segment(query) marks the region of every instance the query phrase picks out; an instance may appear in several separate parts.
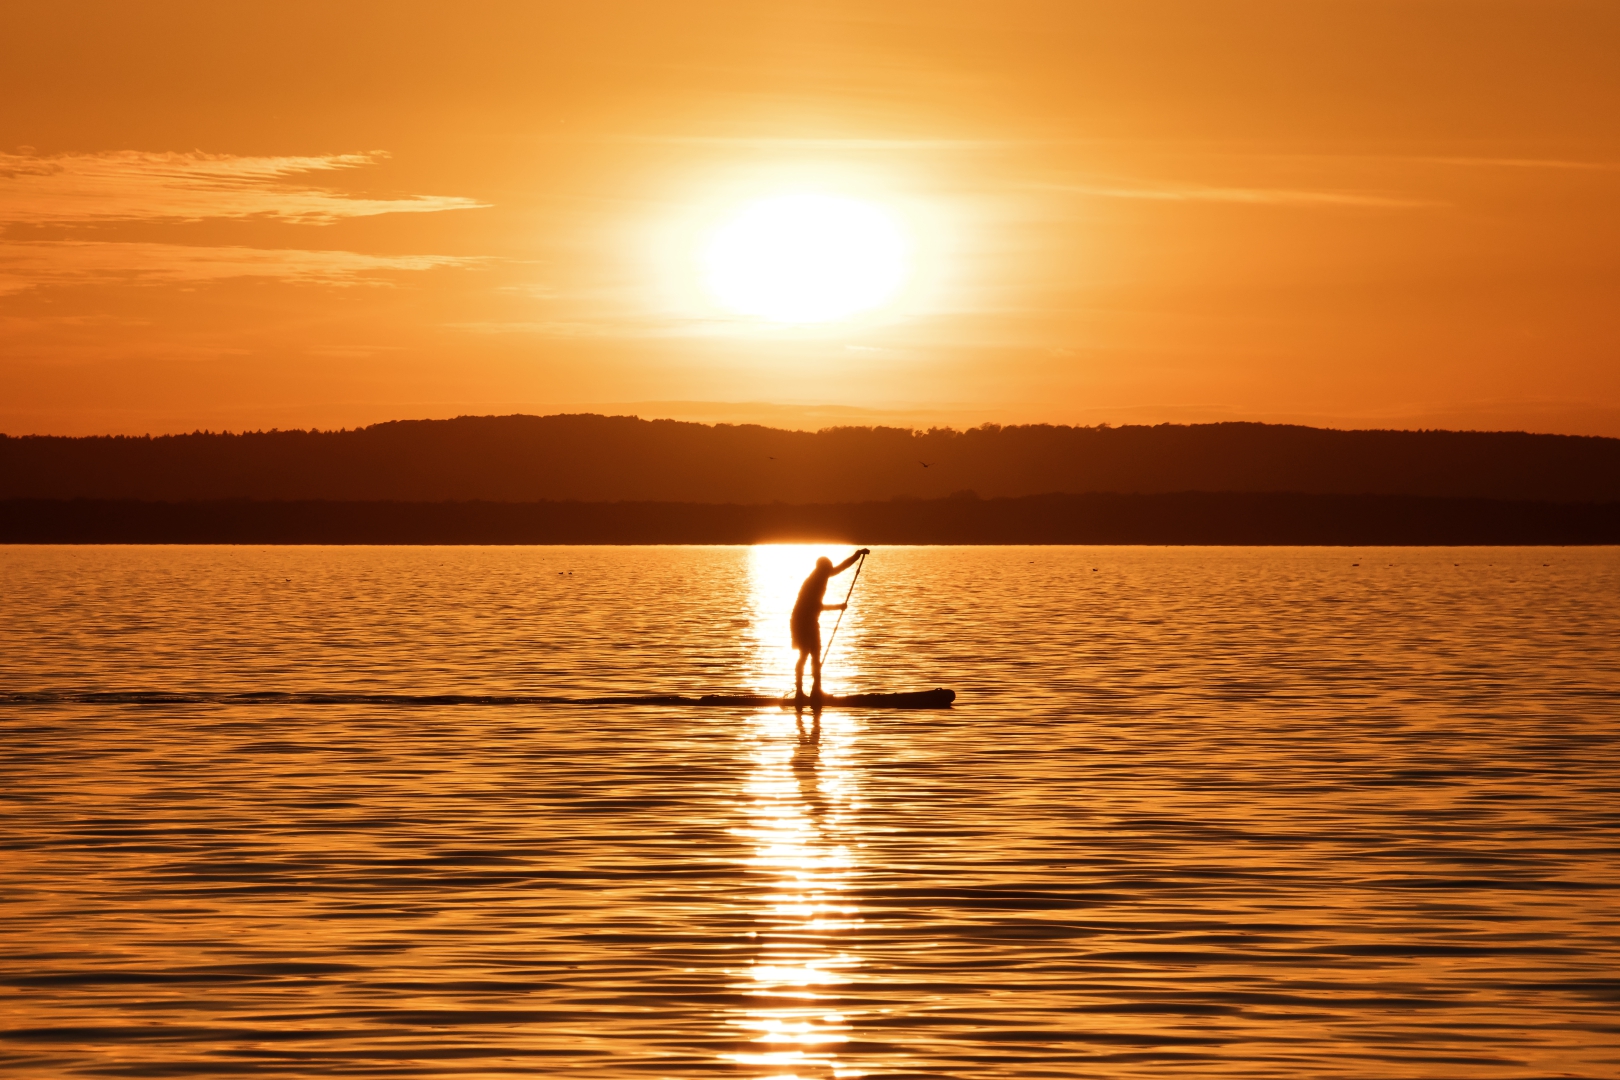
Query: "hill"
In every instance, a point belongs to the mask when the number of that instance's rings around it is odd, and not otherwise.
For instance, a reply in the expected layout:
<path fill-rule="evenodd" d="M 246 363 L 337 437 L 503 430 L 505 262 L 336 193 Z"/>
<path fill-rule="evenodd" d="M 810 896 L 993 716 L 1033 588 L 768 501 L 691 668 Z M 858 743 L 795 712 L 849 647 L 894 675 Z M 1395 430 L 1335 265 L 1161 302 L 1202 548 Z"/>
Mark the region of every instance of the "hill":
<path fill-rule="evenodd" d="M 813 432 L 592 415 L 556 415 L 389 422 L 351 431 L 283 431 L 135 437 L 0 437 L 0 499 L 447 501 L 530 502 L 552 500 L 770 504 L 846 503 L 899 498 L 933 499 L 971 491 L 987 499 L 1050 493 L 1287 492 L 1330 495 L 1366 494 L 1597 503 L 1620 499 L 1620 439 L 1496 432 L 1344 431 L 1249 423 L 1107 427 L 987 426 L 966 431 L 845 427 Z"/>

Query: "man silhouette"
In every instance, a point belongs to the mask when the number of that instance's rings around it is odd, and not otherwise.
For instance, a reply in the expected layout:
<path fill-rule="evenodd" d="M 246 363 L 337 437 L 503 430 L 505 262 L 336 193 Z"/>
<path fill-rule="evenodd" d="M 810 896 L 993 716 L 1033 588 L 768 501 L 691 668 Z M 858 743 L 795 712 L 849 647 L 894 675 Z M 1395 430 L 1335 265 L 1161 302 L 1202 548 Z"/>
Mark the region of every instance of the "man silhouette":
<path fill-rule="evenodd" d="M 795 674 L 795 693 L 797 698 L 804 698 L 802 682 L 806 658 L 811 659 L 813 676 L 812 695 L 819 699 L 822 693 L 821 680 L 822 661 L 819 617 L 822 611 L 843 611 L 847 604 L 828 605 L 823 602 L 829 579 L 847 569 L 863 556 L 869 554 L 869 549 L 861 548 L 835 568 L 827 557 L 818 558 L 814 569 L 803 583 L 791 615 L 792 644 L 799 653 Z"/>

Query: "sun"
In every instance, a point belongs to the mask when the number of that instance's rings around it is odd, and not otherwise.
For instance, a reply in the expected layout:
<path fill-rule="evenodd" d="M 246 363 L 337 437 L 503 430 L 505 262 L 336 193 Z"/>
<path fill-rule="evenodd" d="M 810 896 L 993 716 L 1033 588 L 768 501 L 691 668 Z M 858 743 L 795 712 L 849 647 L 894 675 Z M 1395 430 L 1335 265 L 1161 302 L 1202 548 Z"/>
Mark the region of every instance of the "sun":
<path fill-rule="evenodd" d="M 904 233 L 891 216 L 869 202 L 823 194 L 799 193 L 764 198 L 748 204 L 713 233 L 702 255 L 705 283 L 716 301 L 732 312 L 778 323 L 801 324 L 825 323 L 878 309 L 895 298 L 910 275 L 910 246 Z"/>

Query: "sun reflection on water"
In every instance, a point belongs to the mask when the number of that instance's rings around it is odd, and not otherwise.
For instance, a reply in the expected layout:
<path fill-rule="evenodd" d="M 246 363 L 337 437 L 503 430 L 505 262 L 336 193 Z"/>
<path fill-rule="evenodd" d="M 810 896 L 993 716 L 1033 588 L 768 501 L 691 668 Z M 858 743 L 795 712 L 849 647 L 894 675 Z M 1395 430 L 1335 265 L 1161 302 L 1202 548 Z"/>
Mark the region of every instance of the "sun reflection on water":
<path fill-rule="evenodd" d="M 760 1077 L 854 1076 L 860 1073 L 839 1059 L 838 1050 L 849 1038 L 851 1018 L 840 1000 L 840 989 L 851 981 L 859 961 L 842 946 L 841 938 L 860 921 L 857 909 L 847 896 L 854 867 L 853 826 L 857 806 L 847 762 L 856 733 L 854 720 L 846 715 L 806 713 L 760 713 L 750 720 L 753 766 L 747 787 L 747 824 L 740 829 L 754 849 L 747 868 L 758 881 L 757 951 L 740 988 L 755 1004 L 730 1022 L 748 1039 L 747 1049 L 728 1056 L 737 1063 L 757 1069 Z"/>
<path fill-rule="evenodd" d="M 746 867 L 755 885 L 748 895 L 755 909 L 755 951 L 751 965 L 737 973 L 737 987 L 752 1004 L 727 1020 L 745 1041 L 743 1047 L 726 1057 L 762 1078 L 855 1077 L 862 1073 L 839 1055 L 857 1017 L 844 998 L 860 962 L 845 945 L 861 917 L 849 894 L 857 860 L 856 817 L 859 806 L 850 760 L 858 733 L 858 720 L 845 712 L 768 710 L 751 716 L 747 736 L 751 761 L 745 801 L 746 822 L 738 829 L 753 850 Z M 823 547 L 782 545 L 753 547 L 749 564 L 757 676 L 763 685 L 791 684 L 794 655 L 787 624 L 798 587 L 820 554 L 837 554 Z M 828 689 L 837 692 L 837 670 L 828 672 Z M 850 672 L 856 652 L 841 653 Z"/>

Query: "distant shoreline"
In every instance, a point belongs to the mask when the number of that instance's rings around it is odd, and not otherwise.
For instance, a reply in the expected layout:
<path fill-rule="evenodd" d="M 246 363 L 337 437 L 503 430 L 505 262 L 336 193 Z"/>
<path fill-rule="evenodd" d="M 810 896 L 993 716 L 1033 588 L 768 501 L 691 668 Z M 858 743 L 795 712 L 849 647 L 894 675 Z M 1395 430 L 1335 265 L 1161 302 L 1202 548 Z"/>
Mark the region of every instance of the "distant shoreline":
<path fill-rule="evenodd" d="M 1620 502 L 1555 502 L 1393 495 L 1187 492 L 1167 494 L 1058 494 L 989 499 L 962 497 L 817 504 L 720 504 L 683 502 L 202 500 L 173 502 L 89 499 L 0 499 L 0 544 L 515 545 L 572 544 L 743 544 L 802 541 L 929 545 L 1033 544 L 1314 546 L 1620 545 Z"/>
<path fill-rule="evenodd" d="M 174 502 L 228 499 L 419 503 L 488 501 L 493 503 L 864 504 L 898 498 L 938 500 L 972 492 L 986 499 L 1015 499 L 1053 493 L 1284 493 L 1577 503 L 1620 502 L 1620 439 L 1482 432 L 1341 431 L 1248 423 L 1101 428 L 1037 425 L 920 432 L 877 428 L 833 428 L 816 433 L 583 415 L 460 418 L 447 421 L 400 421 L 344 432 L 288 431 L 130 438 L 0 437 L 0 499 L 87 499 Z"/>

